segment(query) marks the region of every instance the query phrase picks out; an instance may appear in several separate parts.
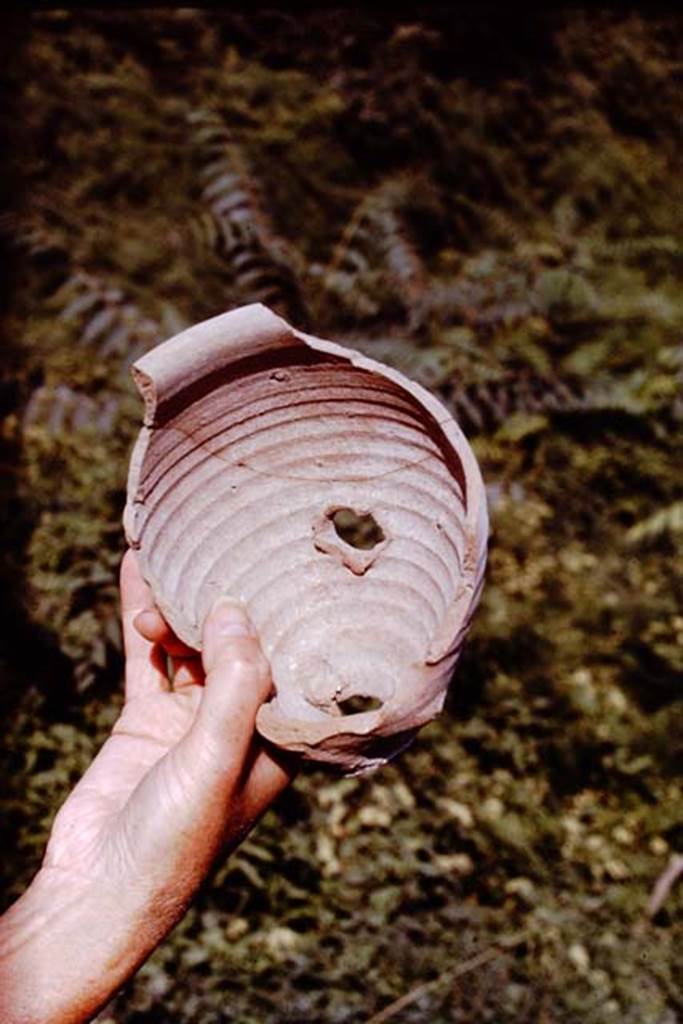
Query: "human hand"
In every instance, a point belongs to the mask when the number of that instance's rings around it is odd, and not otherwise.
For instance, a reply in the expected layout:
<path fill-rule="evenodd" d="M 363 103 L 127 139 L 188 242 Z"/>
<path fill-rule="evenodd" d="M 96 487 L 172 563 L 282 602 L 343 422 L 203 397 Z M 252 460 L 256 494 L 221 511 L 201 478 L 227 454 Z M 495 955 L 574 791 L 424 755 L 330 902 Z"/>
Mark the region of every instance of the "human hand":
<path fill-rule="evenodd" d="M 131 551 L 121 563 L 121 592 L 126 671 L 124 707 L 107 742 L 57 814 L 41 871 L 28 891 L 6 915 L 0 928 L 0 981 L 11 981 L 0 998 L 1 1020 L 84 1022 L 136 968 L 181 916 L 220 850 L 234 848 L 290 779 L 290 771 L 254 735 L 255 715 L 271 688 L 269 668 L 243 607 L 232 602 L 220 602 L 205 621 L 202 657 L 175 639 L 157 610 Z M 35 964 L 47 958 L 59 965 L 47 980 L 51 995 L 36 988 Z M 42 921 L 42 930 L 34 936 L 36 916 Z M 22 999 L 23 1016 L 13 1011 Z M 20 939 L 28 931 L 32 937 L 28 944 Z"/>
<path fill-rule="evenodd" d="M 285 769 L 254 739 L 254 715 L 271 690 L 270 670 L 242 606 L 230 602 L 216 608 L 205 623 L 202 656 L 178 641 L 155 608 L 151 593 L 140 574 L 134 552 L 128 551 L 121 567 L 122 618 L 126 659 L 125 704 L 108 740 L 56 817 L 43 867 L 128 885 L 157 879 L 160 884 L 173 883 L 174 894 L 202 880 L 216 853 L 226 843 L 235 847 L 289 779 Z"/>

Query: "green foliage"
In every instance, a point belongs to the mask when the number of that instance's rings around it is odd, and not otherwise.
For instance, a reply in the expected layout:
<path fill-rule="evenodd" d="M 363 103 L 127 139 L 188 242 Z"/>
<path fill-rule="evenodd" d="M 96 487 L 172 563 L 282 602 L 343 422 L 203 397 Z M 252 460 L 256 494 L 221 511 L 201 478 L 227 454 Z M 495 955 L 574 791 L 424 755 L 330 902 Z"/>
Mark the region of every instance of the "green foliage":
<path fill-rule="evenodd" d="M 199 109 L 188 112 L 187 119 L 193 130 L 193 140 L 203 160 L 199 175 L 204 184 L 200 198 L 210 207 L 211 219 L 201 219 L 206 242 L 224 261 L 228 274 L 226 301 L 237 304 L 253 301 L 264 302 L 277 312 L 301 322 L 307 319 L 300 288 L 292 266 L 302 265 L 289 245 L 274 234 L 254 177 L 247 166 L 242 150 L 232 139 L 221 119 L 207 110 Z"/>
<path fill-rule="evenodd" d="M 653 919 L 646 917 L 647 894 L 683 840 L 681 694 L 683 647 L 680 455 L 683 396 L 680 193 L 675 142 L 681 103 L 675 89 L 677 18 L 608 13 L 451 18 L 429 8 L 396 23 L 351 11 L 295 16 L 163 9 L 33 13 L 11 69 L 13 156 L 25 186 L 0 228 L 11 257 L 13 290 L 6 314 L 3 518 L 5 614 L 10 627 L 0 655 L 7 736 L 3 756 L 4 862 L 7 899 L 19 892 L 38 864 L 53 814 L 102 741 L 119 708 L 121 661 L 116 588 L 127 460 L 141 414 L 127 371 L 137 355 L 185 326 L 247 301 L 265 300 L 295 322 L 396 366 L 438 393 L 471 435 L 487 481 L 492 517 L 490 566 L 481 609 L 444 713 L 399 760 L 373 778 L 342 780 L 307 770 L 234 857 L 220 866 L 180 926 L 100 1019 L 108 1024 L 363 1020 L 412 991 L 396 1021 L 673 1024 L 683 1013 L 679 884 Z M 520 940 L 457 977 L 453 968 L 520 931 Z"/>
<path fill-rule="evenodd" d="M 634 544 L 646 541 L 655 541 L 668 531 L 672 533 L 683 533 L 683 501 L 679 500 L 653 513 L 644 520 L 634 524 L 627 533 L 627 540 Z"/>

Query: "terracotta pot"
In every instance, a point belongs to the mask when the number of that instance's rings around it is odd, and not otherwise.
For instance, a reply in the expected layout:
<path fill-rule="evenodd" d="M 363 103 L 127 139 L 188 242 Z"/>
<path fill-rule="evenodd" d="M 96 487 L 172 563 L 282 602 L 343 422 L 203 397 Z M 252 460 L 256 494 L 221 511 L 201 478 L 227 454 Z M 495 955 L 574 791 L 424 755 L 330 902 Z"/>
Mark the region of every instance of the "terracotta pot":
<path fill-rule="evenodd" d="M 219 594 L 245 601 L 272 667 L 276 695 L 258 713 L 257 730 L 272 743 L 352 773 L 372 769 L 396 754 L 439 711 L 482 587 L 487 545 L 487 516 L 483 483 L 472 450 L 451 415 L 432 395 L 394 370 L 339 345 L 303 334 L 261 305 L 250 305 L 198 324 L 151 350 L 132 369 L 145 403 L 145 422 L 131 458 L 125 527 L 159 607 L 180 638 L 199 650 L 203 620 Z"/>

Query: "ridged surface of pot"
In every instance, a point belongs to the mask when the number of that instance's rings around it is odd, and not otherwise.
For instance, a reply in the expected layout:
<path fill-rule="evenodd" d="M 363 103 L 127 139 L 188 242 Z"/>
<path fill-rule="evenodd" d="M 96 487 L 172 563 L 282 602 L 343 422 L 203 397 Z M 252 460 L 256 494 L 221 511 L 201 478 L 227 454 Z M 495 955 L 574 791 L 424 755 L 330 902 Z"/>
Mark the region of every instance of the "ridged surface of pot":
<path fill-rule="evenodd" d="M 245 601 L 272 667 L 276 696 L 258 712 L 257 729 L 274 744 L 353 773 L 377 767 L 408 743 L 418 728 L 438 713 L 482 585 L 487 535 L 484 491 L 471 448 L 446 410 L 428 393 L 393 370 L 335 344 L 301 334 L 258 304 L 237 310 L 198 325 L 158 347 L 138 362 L 133 371 L 146 403 L 145 423 L 131 460 L 125 526 L 160 608 L 181 639 L 199 649 L 203 620 L 217 597 L 226 594 Z M 367 519 L 375 525 L 374 546 L 359 548 L 341 537 L 337 525 L 340 509 Z M 354 701 L 369 709 L 344 714 Z"/>

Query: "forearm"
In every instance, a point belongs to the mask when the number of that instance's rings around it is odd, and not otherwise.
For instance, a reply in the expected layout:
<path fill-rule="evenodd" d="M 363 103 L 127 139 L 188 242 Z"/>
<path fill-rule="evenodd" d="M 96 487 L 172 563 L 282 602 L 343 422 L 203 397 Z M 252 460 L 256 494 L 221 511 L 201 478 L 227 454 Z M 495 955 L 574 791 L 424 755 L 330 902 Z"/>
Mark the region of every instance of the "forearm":
<path fill-rule="evenodd" d="M 244 610 L 233 602 L 218 602 L 205 624 L 201 667 L 182 652 L 173 687 L 158 665 L 159 644 L 164 636 L 177 650 L 178 642 L 161 622 L 161 638 L 146 639 L 134 629 L 135 616 L 151 606 L 151 596 L 138 571 L 132 554 L 126 557 L 122 570 L 122 599 L 127 666 L 127 700 L 114 731 L 73 793 L 56 815 L 43 867 L 26 892 L 0 920 L 0 1024 L 82 1024 L 89 1021 L 138 968 L 180 919 L 220 850 L 234 848 L 287 783 L 291 774 L 254 742 L 254 717 L 272 687 L 268 667 Z"/>
<path fill-rule="evenodd" d="M 184 908 L 133 890 L 118 893 L 59 870 L 43 870 L 36 877 L 27 891 L 0 920 L 0 1020 L 5 1024 L 76 1024 L 90 1020 L 120 986 L 132 975 L 181 916 Z"/>

